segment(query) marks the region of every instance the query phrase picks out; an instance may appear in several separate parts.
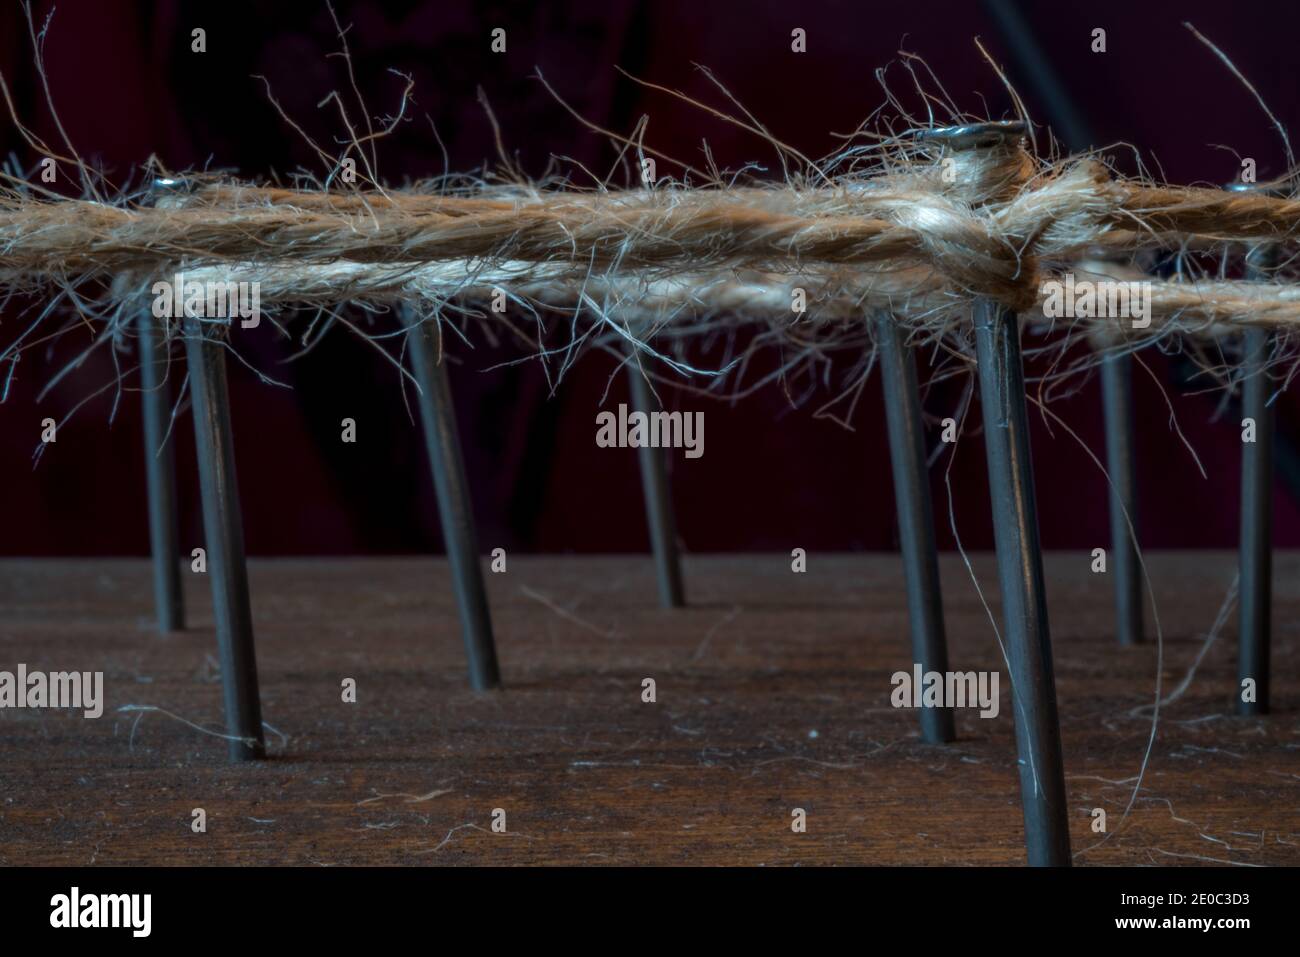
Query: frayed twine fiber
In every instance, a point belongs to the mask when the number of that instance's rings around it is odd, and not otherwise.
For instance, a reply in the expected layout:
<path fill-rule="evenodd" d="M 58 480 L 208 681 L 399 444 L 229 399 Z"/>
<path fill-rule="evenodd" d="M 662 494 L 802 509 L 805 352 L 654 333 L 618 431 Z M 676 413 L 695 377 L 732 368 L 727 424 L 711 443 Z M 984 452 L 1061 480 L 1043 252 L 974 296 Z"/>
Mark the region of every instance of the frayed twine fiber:
<path fill-rule="evenodd" d="M 754 317 L 789 315 L 796 290 L 803 290 L 811 318 L 824 321 L 849 322 L 874 309 L 890 309 L 905 326 L 911 317 L 920 316 L 919 326 L 931 326 L 935 315 L 964 307 L 968 301 L 947 289 L 938 271 L 914 268 L 864 278 L 848 270 L 786 274 L 737 269 L 719 272 L 686 272 L 660 278 L 589 275 L 556 265 L 508 261 L 489 265 L 475 260 L 434 263 L 363 264 L 343 262 L 320 266 L 293 262 L 237 263 L 186 270 L 185 279 L 200 282 L 257 282 L 263 304 L 324 305 L 353 298 L 371 302 L 436 301 L 452 289 L 465 300 L 487 301 L 498 288 L 553 308 L 574 309 L 588 297 L 638 326 L 687 305 L 705 316 L 737 315 Z M 1287 284 L 1238 281 L 1169 281 L 1143 277 L 1150 287 L 1150 329 L 1122 331 L 1131 342 L 1175 329 L 1181 333 L 1219 335 L 1243 326 L 1300 326 L 1300 287 Z M 1082 262 L 1069 271 L 1080 281 L 1112 281 L 1116 276 L 1098 263 Z M 1026 318 L 1041 314 L 1046 295 L 1040 290 Z M 1113 318 L 1084 318 L 1077 321 L 1113 328 Z M 1042 277 L 1059 280 L 1061 273 Z"/>
<path fill-rule="evenodd" d="M 612 143 L 625 170 L 648 153 L 683 172 L 643 189 L 611 189 L 609 177 L 582 191 L 563 178 L 529 181 L 510 160 L 497 137 L 501 168 L 387 191 L 376 174 L 376 142 L 397 129 L 412 85 L 383 127 L 346 128 L 344 156 L 354 159 L 360 184 L 342 182 L 336 154 L 313 141 L 271 100 L 331 171 L 313 190 L 263 186 L 206 174 L 175 177 L 187 189 L 120 193 L 83 161 L 67 138 L 60 156 L 13 117 L 19 133 L 45 159 L 76 170 L 84 189 L 81 198 L 58 197 L 34 181 L 6 173 L 0 195 L 0 294 L 34 294 L 38 315 L 0 355 L 7 367 L 1 400 L 26 347 L 73 330 L 92 331 L 92 342 L 45 387 L 47 391 L 95 349 L 137 336 L 135 317 L 159 280 L 257 284 L 259 306 L 287 339 L 278 311 L 302 306 L 316 313 L 301 334 L 301 355 L 340 324 L 381 352 L 404 375 L 399 336 L 410 323 L 433 319 L 443 341 L 469 319 L 494 341 L 501 329 L 540 359 L 552 388 L 585 348 L 604 348 L 653 378 L 670 369 L 683 389 L 737 397 L 776 380 L 794 405 L 826 385 L 851 407 L 875 361 L 870 316 L 884 309 L 907 328 L 912 344 L 933 344 L 932 381 L 973 369 L 970 304 L 987 297 L 1019 312 L 1048 335 L 1024 346 L 1026 358 L 1056 353 L 1029 376 L 1041 395 L 1099 361 L 1100 353 L 1149 343 L 1189 353 L 1201 369 L 1225 384 L 1237 378 L 1232 331 L 1246 323 L 1279 328 L 1272 365 L 1288 360 L 1293 342 L 1284 330 L 1300 320 L 1286 257 L 1265 282 L 1228 282 L 1224 266 L 1249 243 L 1291 243 L 1300 225 L 1300 202 L 1268 195 L 1166 185 L 1114 174 L 1100 153 L 1044 160 L 1010 138 L 959 151 L 924 135 L 938 104 L 951 124 L 971 124 L 940 88 L 927 96 L 926 120 L 912 115 L 885 86 L 891 115 L 876 110 L 831 156 L 815 161 L 773 138 L 756 120 L 731 117 L 680 94 L 672 95 L 764 140 L 780 157 L 782 178 L 775 183 L 717 169 L 706 143 L 707 169 L 696 169 L 646 147 L 643 123 L 628 138 L 585 121 L 537 73 L 537 78 L 580 123 Z M 1042 283 L 1071 274 L 1109 276 L 1119 259 L 1136 265 L 1150 298 L 1149 325 L 1083 317 L 1047 319 Z M 751 357 L 772 345 L 777 364 L 745 385 Z M 1156 251 L 1175 252 L 1176 281 L 1151 277 Z M 74 317 L 52 334 L 42 328 L 60 304 Z M 236 334 L 215 333 L 237 351 Z M 172 316 L 166 334 L 184 334 Z M 0 92 L 14 112 L 2 75 Z"/>
<path fill-rule="evenodd" d="M 1101 247 L 1111 253 L 1157 247 L 1219 248 L 1241 242 L 1290 242 L 1300 224 L 1300 201 L 1200 188 L 1156 187 L 1112 176 L 1092 157 L 1040 163 L 1019 146 L 946 154 L 900 141 L 891 162 L 872 175 L 847 175 L 816 188 L 657 189 L 589 192 L 486 188 L 472 195 L 434 195 L 417 192 L 319 193 L 216 183 L 162 207 L 73 199 L 50 201 L 12 192 L 0 197 L 0 283 L 14 289 L 125 273 L 149 277 L 200 270 L 209 278 L 257 272 L 265 301 L 315 303 L 415 294 L 438 300 L 475 286 L 524 287 L 545 301 L 547 283 L 570 288 L 593 277 L 626 290 L 642 285 L 653 298 L 686 286 L 678 277 L 743 270 L 780 277 L 785 286 L 837 287 L 864 305 L 933 308 L 987 296 L 1021 312 L 1037 306 L 1042 282 L 1064 265 Z M 1294 322 L 1295 309 L 1281 289 L 1216 285 L 1212 290 L 1166 291 L 1164 316 L 1185 307 L 1220 322 L 1262 306 L 1260 323 Z"/>
<path fill-rule="evenodd" d="M 58 196 L 16 166 L 0 173 L 0 277 L 0 296 L 24 295 L 18 335 L 0 352 L 0 402 L 26 350 L 71 332 L 84 347 L 46 386 L 42 396 L 97 348 L 112 347 L 117 378 L 103 388 L 121 391 L 121 362 L 155 282 L 183 276 L 206 284 L 258 282 L 259 305 L 284 339 L 299 338 L 302 356 L 333 328 L 345 327 L 403 371 L 401 337 L 412 322 L 436 322 L 441 343 L 472 321 L 490 342 L 510 336 L 540 362 L 552 388 L 584 349 L 603 348 L 654 378 L 672 369 L 681 389 L 738 396 L 775 380 L 794 405 L 827 385 L 851 408 L 875 362 L 871 315 L 887 309 L 916 345 L 931 345 L 931 381 L 973 371 L 971 301 L 987 297 L 1020 312 L 1044 337 L 1025 337 L 1026 372 L 1040 397 L 1100 361 L 1100 353 L 1152 343 L 1186 354 L 1216 381 L 1229 384 L 1240 377 L 1235 327 L 1258 323 L 1278 329 L 1269 368 L 1292 360 L 1297 305 L 1289 284 L 1296 270 L 1285 252 L 1263 282 L 1229 282 L 1227 268 L 1249 243 L 1292 243 L 1300 225 L 1300 202 L 1271 195 L 1163 185 L 1148 178 L 1115 176 L 1102 153 L 1045 159 L 1019 141 L 1001 139 L 959 152 L 926 135 L 926 128 L 980 122 L 962 111 L 919 56 L 900 50 L 901 63 L 923 106 L 918 113 L 891 89 L 883 67 L 874 74 L 886 97 L 829 155 L 815 159 L 780 141 L 703 65 L 698 70 L 736 109 L 733 113 L 620 71 L 626 79 L 755 137 L 779 160 L 779 182 L 758 181 L 752 162 L 736 172 L 720 170 L 706 141 L 699 166 L 680 161 L 646 144 L 647 116 L 627 136 L 584 119 L 536 70 L 535 78 L 580 125 L 612 146 L 617 155 L 603 178 L 575 161 L 554 156 L 542 182 L 528 179 L 510 156 L 484 93 L 479 98 L 496 135 L 498 168 L 444 175 L 406 190 L 386 190 L 378 174 L 379 144 L 410 118 L 412 78 L 381 121 L 357 91 L 345 29 L 327 2 L 351 85 L 322 99 L 339 107 L 338 142 L 317 144 L 265 89 L 272 108 L 322 163 L 324 179 L 296 173 L 297 189 L 243 183 L 208 174 L 177 176 L 190 191 L 122 192 L 82 158 L 59 121 L 48 81 L 41 85 L 60 140 L 52 146 L 21 121 L 3 73 L 0 92 L 19 137 L 32 151 L 81 183 L 81 198 Z M 1104 277 L 1123 267 L 1125 261 L 1150 288 L 1150 325 L 1077 317 L 1048 319 L 1040 301 L 1043 282 L 1086 270 Z M 611 189 L 619 168 L 632 183 L 649 156 L 678 172 L 644 189 Z M 1297 167 L 1285 130 L 1225 54 L 1184 23 L 1240 80 L 1281 134 L 1289 166 Z M 45 80 L 42 35 L 28 4 L 26 18 L 36 72 Z M 758 383 L 744 384 L 753 356 L 770 345 L 775 362 Z M 314 314 L 297 336 L 276 315 L 297 305 Z M 207 332 L 238 354 L 237 326 L 211 316 L 221 327 Z M 1016 91 L 977 39 L 975 44 L 1027 122 Z M 1175 280 L 1155 280 L 1157 250 L 1176 271 Z M 167 336 L 185 335 L 174 315 L 166 321 Z M 574 189 L 564 169 L 595 187 Z M 1300 182 L 1298 167 L 1282 183 Z"/>

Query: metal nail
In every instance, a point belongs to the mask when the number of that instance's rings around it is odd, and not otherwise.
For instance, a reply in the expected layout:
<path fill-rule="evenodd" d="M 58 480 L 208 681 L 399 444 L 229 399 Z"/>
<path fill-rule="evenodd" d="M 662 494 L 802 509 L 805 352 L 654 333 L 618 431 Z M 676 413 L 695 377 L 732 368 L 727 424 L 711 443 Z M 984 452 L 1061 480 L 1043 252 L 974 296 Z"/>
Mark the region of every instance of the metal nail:
<path fill-rule="evenodd" d="M 992 300 L 978 300 L 973 309 L 985 440 L 1003 615 L 1003 636 L 1010 669 L 1028 860 L 1033 866 L 1068 866 L 1071 862 L 1062 754 L 1032 470 L 1018 316 Z M 1023 123 L 994 123 L 932 131 L 924 139 L 956 148 L 976 148 L 1019 139 L 1024 134 Z"/>
<path fill-rule="evenodd" d="M 1236 710 L 1239 715 L 1261 715 L 1269 712 L 1270 680 L 1272 542 L 1271 535 L 1274 434 L 1274 408 L 1269 402 L 1271 386 L 1266 370 L 1274 348 L 1274 335 L 1270 329 L 1249 326 L 1242 335 L 1242 415 L 1255 421 L 1255 442 L 1242 444 L 1242 464 L 1240 550 L 1238 681 L 1235 696 Z M 1254 246 L 1247 255 L 1246 274 L 1251 281 L 1268 279 L 1277 262 L 1278 250 L 1276 244 L 1264 243 Z M 1285 191 L 1271 185 L 1234 183 L 1224 187 L 1230 191 L 1285 195 Z M 1242 696 L 1243 683 L 1249 679 L 1255 682 L 1255 701 L 1244 701 Z"/>
<path fill-rule="evenodd" d="M 215 627 L 219 648 L 230 759 L 236 761 L 265 757 L 251 610 L 243 538 L 240 502 L 236 481 L 224 346 L 209 336 L 201 319 L 186 315 L 184 325 L 204 523 L 207 571 L 212 587 Z"/>
<path fill-rule="evenodd" d="M 460 617 L 471 685 L 476 691 L 499 687 L 501 681 L 468 489 L 446 364 L 439 359 L 432 322 L 417 321 L 410 310 L 404 310 L 411 367 L 421 393 L 417 396 L 438 505 L 440 520 Z"/>
<path fill-rule="evenodd" d="M 184 626 L 184 609 L 180 567 L 175 475 L 174 444 L 169 437 L 171 409 L 170 365 L 164 319 L 155 318 L 148 305 L 142 305 L 137 314 L 148 506 L 155 604 L 158 629 L 164 633 L 182 630 Z"/>
<path fill-rule="evenodd" d="M 666 608 L 682 607 L 685 603 L 684 591 L 677 544 L 675 520 L 663 449 L 643 446 L 638 449 L 638 458 L 643 488 L 648 526 L 656 568 L 660 605 Z M 632 409 L 649 415 L 658 409 L 658 405 L 641 368 L 634 360 L 627 362 L 627 369 Z"/>
<path fill-rule="evenodd" d="M 896 505 L 906 585 L 913 659 L 925 673 L 947 673 L 948 663 L 934 525 L 927 470 L 920 398 L 913 352 L 903 341 L 903 332 L 892 314 L 881 309 L 872 316 L 881 370 Z M 952 741 L 955 737 L 953 711 L 949 708 L 919 708 L 919 718 L 924 739 L 934 744 Z"/>

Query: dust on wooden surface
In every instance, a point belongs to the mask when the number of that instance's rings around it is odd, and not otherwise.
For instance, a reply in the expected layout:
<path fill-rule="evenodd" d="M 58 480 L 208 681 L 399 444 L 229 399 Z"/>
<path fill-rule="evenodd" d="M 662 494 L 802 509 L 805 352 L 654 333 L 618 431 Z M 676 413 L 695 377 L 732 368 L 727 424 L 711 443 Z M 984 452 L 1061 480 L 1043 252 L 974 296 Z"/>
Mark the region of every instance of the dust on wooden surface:
<path fill-rule="evenodd" d="M 153 631 L 149 567 L 132 560 L 0 561 L 0 669 L 104 670 L 106 707 L 98 721 L 55 711 L 0 710 L 0 864 L 1022 864 L 1023 834 L 1008 681 L 995 720 L 960 711 L 957 743 L 937 747 L 920 742 L 914 713 L 889 707 L 890 674 L 911 668 L 901 567 L 896 555 L 813 555 L 806 574 L 793 574 L 788 556 L 688 557 L 685 566 L 689 609 L 660 610 L 649 557 L 510 558 L 507 573 L 487 575 L 506 689 L 482 695 L 466 690 L 460 638 L 445 561 L 438 559 L 252 561 L 251 578 L 264 716 L 271 759 L 229 766 L 224 743 L 162 713 L 118 712 L 123 705 L 151 705 L 222 731 L 221 697 L 206 578 L 186 572 L 189 631 L 164 638 Z M 1123 827 L 1102 845 L 1090 826 L 1097 807 L 1117 829 L 1145 750 L 1155 678 L 1155 644 L 1121 649 L 1113 639 L 1110 578 L 1090 573 L 1086 555 L 1049 554 L 1047 573 L 1073 842 L 1078 864 L 1300 864 L 1300 663 L 1296 656 L 1300 555 L 1275 555 L 1274 715 L 1240 719 L 1229 712 L 1235 676 L 1235 618 L 1208 653 L 1187 693 L 1165 710 L 1144 785 Z M 1199 552 L 1149 556 L 1166 636 L 1165 691 L 1176 686 L 1196 656 L 1235 570 L 1235 555 Z M 942 566 L 952 669 L 1005 671 L 991 626 L 958 558 L 944 555 Z M 986 595 L 997 598 L 992 560 L 974 560 Z M 807 833 L 791 832 L 793 808 L 807 811 Z M 192 809 L 206 810 L 207 833 L 191 832 Z M 357 703 L 341 701 L 344 678 L 357 680 Z M 642 680 L 655 678 L 657 702 L 642 703 Z M 491 830 L 496 808 L 505 810 L 505 834 Z"/>

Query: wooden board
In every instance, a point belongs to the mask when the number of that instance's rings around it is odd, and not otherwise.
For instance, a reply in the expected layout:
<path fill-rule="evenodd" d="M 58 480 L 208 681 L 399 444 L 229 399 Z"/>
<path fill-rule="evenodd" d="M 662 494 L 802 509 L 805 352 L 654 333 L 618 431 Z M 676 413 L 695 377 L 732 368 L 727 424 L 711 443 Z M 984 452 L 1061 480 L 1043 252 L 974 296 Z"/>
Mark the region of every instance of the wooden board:
<path fill-rule="evenodd" d="M 685 564 L 689 609 L 668 613 L 657 608 L 648 557 L 510 558 L 507 573 L 488 575 L 506 690 L 482 695 L 465 690 L 459 635 L 445 565 L 440 559 L 254 561 L 251 573 L 264 710 L 272 759 L 243 767 L 227 765 L 225 743 L 162 713 L 118 712 L 125 705 L 150 705 L 218 730 L 222 714 L 206 579 L 186 571 L 191 631 L 164 638 L 153 633 L 148 566 L 140 561 L 0 561 L 0 669 L 104 670 L 107 707 L 99 720 L 39 710 L 0 710 L 0 864 L 1021 864 L 1024 858 L 1009 690 L 1004 674 L 999 718 L 958 715 L 959 742 L 943 747 L 920 743 L 914 713 L 889 706 L 890 674 L 910 668 L 901 570 L 896 555 L 812 555 L 806 574 L 794 574 L 785 555 L 690 557 Z M 1235 675 L 1235 619 L 1211 647 L 1186 693 L 1164 709 L 1141 791 L 1133 790 L 1151 729 L 1157 646 L 1123 650 L 1112 641 L 1110 580 L 1090 572 L 1085 554 L 1054 554 L 1046 562 L 1074 842 L 1078 864 L 1300 864 L 1300 662 L 1296 658 L 1300 555 L 1277 554 L 1273 717 L 1241 719 L 1227 713 Z M 1180 552 L 1149 557 L 1165 631 L 1164 688 L 1172 691 L 1195 659 L 1234 574 L 1234 555 Z M 953 668 L 1003 670 L 993 629 L 959 557 L 945 555 L 942 566 Z M 995 612 L 997 587 L 989 555 L 973 562 Z M 1111 837 L 1090 831 L 1094 808 L 1106 810 Z M 191 832 L 191 811 L 206 809 L 207 833 Z M 807 833 L 791 832 L 793 808 L 807 811 Z M 357 681 L 358 703 L 341 701 L 344 678 Z M 642 702 L 642 680 L 655 678 L 657 702 Z M 505 810 L 506 833 L 490 830 L 496 808 Z"/>

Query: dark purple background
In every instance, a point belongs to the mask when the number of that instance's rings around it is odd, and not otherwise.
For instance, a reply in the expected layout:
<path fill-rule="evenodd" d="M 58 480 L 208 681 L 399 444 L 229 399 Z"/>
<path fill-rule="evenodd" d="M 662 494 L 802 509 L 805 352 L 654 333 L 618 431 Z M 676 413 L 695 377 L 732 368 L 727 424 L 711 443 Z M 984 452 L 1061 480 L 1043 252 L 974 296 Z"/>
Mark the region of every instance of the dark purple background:
<path fill-rule="evenodd" d="M 769 148 L 741 131 L 619 77 L 614 66 L 725 107 L 692 63 L 706 64 L 780 138 L 810 155 L 824 155 L 883 98 L 872 74 L 904 48 L 922 55 L 965 110 L 1004 115 L 1008 98 L 972 41 L 977 35 L 1003 64 L 1011 59 L 983 5 L 972 3 L 583 2 L 525 4 L 412 2 L 340 3 L 359 84 L 374 114 L 392 110 L 401 86 L 388 67 L 414 75 L 414 119 L 381 147 L 381 172 L 390 182 L 442 172 L 442 158 L 424 114 L 434 119 L 458 171 L 495 158 L 491 129 L 475 97 L 482 85 L 524 170 L 537 175 L 554 152 L 606 170 L 612 149 L 569 117 L 531 76 L 536 65 L 576 110 L 605 127 L 627 132 L 647 112 L 652 146 L 694 160 L 705 137 L 722 165 L 772 161 Z M 338 134 L 335 111 L 317 102 L 346 83 L 328 13 L 320 4 L 84 2 L 60 4 L 45 47 L 53 96 L 72 142 L 122 182 L 153 152 L 173 169 L 208 164 L 257 178 L 321 166 L 270 107 L 257 74 L 265 74 L 285 110 L 322 142 Z M 252 554 L 360 554 L 437 549 L 436 515 L 418 432 L 407 418 L 395 371 L 342 329 L 301 362 L 277 364 L 292 349 L 265 325 L 244 339 L 256 361 L 293 385 L 292 391 L 270 388 L 232 365 L 233 414 L 248 547 Z M 1278 138 L 1246 92 L 1179 22 L 1188 18 L 1232 56 L 1289 128 L 1297 121 L 1295 46 L 1300 7 L 1198 3 L 1175 11 L 1164 4 L 1030 4 L 1030 22 L 1100 143 L 1130 142 L 1170 181 L 1222 183 L 1238 173 L 1237 154 L 1257 158 L 1262 179 L 1283 166 Z M 870 382 L 849 429 L 790 406 L 775 386 L 734 406 L 665 392 L 671 406 L 706 410 L 706 454 L 700 460 L 670 459 L 681 537 L 690 551 L 892 548 L 896 533 L 878 381 Z M 543 552 L 641 550 L 647 546 L 634 451 L 596 449 L 594 419 L 614 362 L 589 353 L 551 398 L 536 362 L 484 374 L 483 369 L 517 353 L 513 344 L 494 349 L 477 338 L 475 351 L 457 348 L 453 381 L 483 546 Z M 6 554 L 144 554 L 147 547 L 139 400 L 127 391 L 111 421 L 112 392 L 82 407 L 33 471 L 40 419 L 60 416 L 115 375 L 107 353 L 87 363 L 38 405 L 35 393 L 88 334 L 25 354 L 0 417 L 0 456 L 5 478 L 0 551 Z M 1216 396 L 1172 396 L 1178 420 L 1209 472 L 1203 479 L 1174 433 L 1156 381 L 1138 373 L 1137 397 L 1142 539 L 1152 547 L 1223 547 L 1235 544 L 1240 439 L 1232 413 L 1215 420 Z M 1043 540 L 1047 548 L 1090 548 L 1106 542 L 1105 484 L 1089 458 L 1062 431 L 1050 436 L 1035 414 L 1033 438 Z M 26 27 L 15 4 L 0 11 L 0 61 L 25 121 L 53 143 L 56 135 L 36 85 Z M 953 473 L 955 512 L 968 547 L 991 547 L 982 445 L 977 436 L 962 445 Z M 177 434 L 184 549 L 202 541 L 188 413 Z M 1101 408 L 1095 382 L 1054 408 L 1099 453 Z M 1277 484 L 1277 544 L 1300 545 L 1296 490 Z M 1291 443 L 1300 443 L 1300 417 L 1286 398 L 1278 426 Z M 929 395 L 927 413 L 949 415 L 958 389 L 942 388 Z M 938 471 L 934 483 L 941 546 L 952 546 Z M 0 147 L 33 164 L 7 121 L 0 125 Z M 1048 119 L 1030 82 L 1010 70 L 1036 119 Z M 489 32 L 499 25 L 509 32 L 506 55 L 489 53 Z M 360 423 L 357 445 L 338 441 L 344 415 Z M 1108 53 L 1090 53 L 1090 33 L 1098 25 L 1108 31 Z M 207 29 L 208 53 L 190 53 L 190 29 Z M 1157 380 L 1176 382 L 1166 359 L 1148 357 Z M 789 50 L 793 27 L 807 30 L 808 53 Z M 9 342 L 17 321 L 6 315 L 0 334 Z M 606 406 L 626 396 L 619 378 Z"/>

